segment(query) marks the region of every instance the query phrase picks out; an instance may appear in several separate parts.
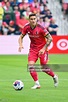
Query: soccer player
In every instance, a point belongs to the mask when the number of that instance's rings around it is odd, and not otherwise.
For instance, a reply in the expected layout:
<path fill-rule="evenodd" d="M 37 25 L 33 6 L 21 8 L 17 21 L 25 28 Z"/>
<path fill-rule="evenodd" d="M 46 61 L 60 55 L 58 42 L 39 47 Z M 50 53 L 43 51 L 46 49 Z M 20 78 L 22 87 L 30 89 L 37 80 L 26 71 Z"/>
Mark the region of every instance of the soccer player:
<path fill-rule="evenodd" d="M 39 57 L 40 59 L 40 64 L 41 64 L 43 69 L 41 70 L 46 73 L 53 78 L 54 82 L 54 85 L 57 86 L 58 86 L 58 79 L 57 75 L 55 75 L 53 71 L 49 68 L 46 68 L 46 64 L 48 60 L 48 53 L 47 49 L 50 44 L 52 40 L 52 38 L 48 31 L 43 27 L 37 23 L 37 19 L 36 14 L 33 14 L 33 13 L 29 15 L 29 23 L 24 26 L 22 30 L 22 34 L 20 36 L 18 41 L 19 43 L 19 52 L 21 52 L 21 51 L 23 47 L 23 46 L 22 42 L 25 35 L 28 34 L 31 42 L 30 44 L 30 48 L 28 56 L 28 63 L 30 70 L 30 74 L 32 77 L 35 83 L 36 84 L 32 87 L 30 88 L 32 89 L 36 89 L 40 88 L 40 84 L 38 78 L 37 72 L 34 68 L 34 65 L 38 59 Z"/>

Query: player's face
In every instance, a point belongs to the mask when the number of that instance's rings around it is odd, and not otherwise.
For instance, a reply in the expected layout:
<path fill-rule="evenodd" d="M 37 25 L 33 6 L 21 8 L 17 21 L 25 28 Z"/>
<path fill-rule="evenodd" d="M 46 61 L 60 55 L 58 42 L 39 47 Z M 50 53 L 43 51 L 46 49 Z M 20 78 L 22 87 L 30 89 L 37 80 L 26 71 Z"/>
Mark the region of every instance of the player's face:
<path fill-rule="evenodd" d="M 37 20 L 36 16 L 31 16 L 29 20 L 30 22 L 31 27 L 32 26 L 36 26 Z"/>

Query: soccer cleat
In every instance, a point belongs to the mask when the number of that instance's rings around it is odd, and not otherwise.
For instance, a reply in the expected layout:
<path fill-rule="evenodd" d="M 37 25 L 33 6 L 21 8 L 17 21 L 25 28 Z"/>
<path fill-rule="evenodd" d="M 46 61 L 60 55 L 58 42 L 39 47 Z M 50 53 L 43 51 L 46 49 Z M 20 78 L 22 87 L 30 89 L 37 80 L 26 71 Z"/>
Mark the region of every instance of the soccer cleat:
<path fill-rule="evenodd" d="M 57 87 L 58 85 L 58 76 L 56 74 L 53 78 L 54 82 L 54 86 Z"/>
<path fill-rule="evenodd" d="M 40 85 L 35 84 L 32 88 L 31 86 L 31 89 L 40 89 Z"/>

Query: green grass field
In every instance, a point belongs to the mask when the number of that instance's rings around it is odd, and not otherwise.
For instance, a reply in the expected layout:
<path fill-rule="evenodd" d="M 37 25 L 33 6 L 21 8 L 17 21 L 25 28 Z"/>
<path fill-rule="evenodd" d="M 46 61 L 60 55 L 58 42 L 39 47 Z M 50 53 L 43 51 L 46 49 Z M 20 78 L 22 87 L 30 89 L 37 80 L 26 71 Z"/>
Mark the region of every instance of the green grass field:
<path fill-rule="evenodd" d="M 27 55 L 0 55 L 0 102 L 68 102 L 68 72 L 56 72 L 54 73 L 58 74 L 59 78 L 59 85 L 56 89 L 54 86 L 52 78 L 50 77 L 46 74 L 42 72 L 38 72 L 39 80 L 41 85 L 41 89 L 31 90 L 31 88 L 34 84 L 34 82 L 29 73 L 27 70 Z M 50 61 L 47 63 L 58 64 L 68 64 L 68 55 L 49 55 L 49 57 Z M 23 81 L 24 83 L 24 89 L 20 91 L 16 91 L 14 90 L 12 85 L 15 80 L 16 80 L 19 79 Z M 39 63 L 39 62 L 40 61 L 36 62 Z"/>

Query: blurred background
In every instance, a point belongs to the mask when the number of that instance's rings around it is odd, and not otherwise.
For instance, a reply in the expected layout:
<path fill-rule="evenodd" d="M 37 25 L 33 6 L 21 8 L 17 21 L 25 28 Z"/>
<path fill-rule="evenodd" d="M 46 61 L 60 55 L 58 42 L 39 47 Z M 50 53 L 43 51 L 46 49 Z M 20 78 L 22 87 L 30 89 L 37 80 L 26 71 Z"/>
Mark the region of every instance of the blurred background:
<path fill-rule="evenodd" d="M 53 35 L 68 35 L 68 22 L 67 24 L 68 20 L 68 0 L 0 0 L 0 35 L 19 35 L 21 30 L 26 22 L 27 24 L 28 22 L 28 15 L 32 12 L 36 13 L 38 17 L 38 23 L 39 23 L 47 29 L 48 29 L 52 36 Z M 54 31 L 52 29 L 53 27 Z M 9 28 L 10 27 L 12 28 Z"/>

